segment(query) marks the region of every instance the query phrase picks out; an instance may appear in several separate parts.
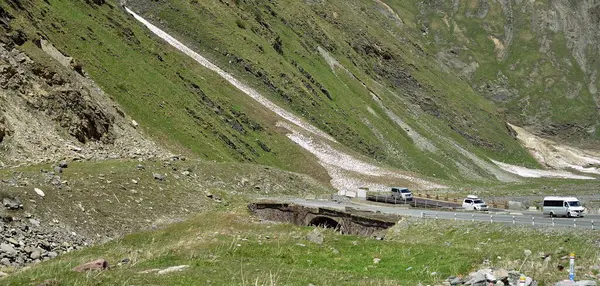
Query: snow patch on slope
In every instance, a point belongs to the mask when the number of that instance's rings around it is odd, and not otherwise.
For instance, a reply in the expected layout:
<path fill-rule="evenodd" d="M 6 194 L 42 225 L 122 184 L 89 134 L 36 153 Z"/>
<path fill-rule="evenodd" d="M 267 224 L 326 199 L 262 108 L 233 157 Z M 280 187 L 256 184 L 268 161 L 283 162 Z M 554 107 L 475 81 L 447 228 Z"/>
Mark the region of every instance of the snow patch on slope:
<path fill-rule="evenodd" d="M 447 188 L 445 186 L 434 183 L 399 172 L 390 170 L 365 162 L 334 148 L 330 145 L 324 142 L 305 135 L 299 132 L 290 125 L 280 121 L 277 126 L 285 128 L 292 132 L 286 136 L 306 150 L 313 154 L 318 158 L 320 163 L 328 172 L 332 179 L 331 183 L 337 189 L 354 189 L 358 186 L 363 186 L 367 183 L 363 180 L 361 180 L 355 176 L 348 176 L 347 172 L 353 172 L 357 174 L 388 179 L 392 178 L 409 181 L 416 184 L 421 188 L 426 189 Z M 358 180 L 362 182 L 357 186 Z M 382 184 L 380 188 L 386 188 Z"/>
<path fill-rule="evenodd" d="M 235 78 L 230 74 L 224 71 L 200 55 L 189 48 L 179 41 L 157 27 L 153 25 L 146 20 L 129 9 L 125 8 L 127 12 L 134 16 L 134 18 L 143 24 L 155 34 L 179 50 L 195 60 L 203 66 L 215 72 L 225 79 L 231 84 L 276 114 L 303 129 L 328 140 L 335 142 L 335 139 L 293 114 L 287 111 L 273 103 L 253 89 Z"/>
<path fill-rule="evenodd" d="M 592 180 L 596 179 L 593 177 L 577 175 L 566 171 L 552 170 L 546 170 L 532 169 L 524 167 L 512 165 L 492 160 L 494 163 L 504 170 L 518 175 L 522 177 L 537 178 L 545 177 L 552 178 L 578 179 Z"/>
<path fill-rule="evenodd" d="M 419 189 L 447 188 L 445 186 L 434 183 L 396 171 L 385 169 L 363 161 L 356 158 L 329 145 L 337 143 L 335 139 L 296 116 L 276 105 L 261 95 L 255 90 L 241 82 L 163 31 L 130 10 L 125 8 L 133 16 L 151 30 L 155 34 L 205 67 L 217 73 L 231 84 L 267 108 L 288 121 L 286 122 L 278 122 L 277 126 L 287 128 L 291 133 L 286 134 L 288 138 L 317 157 L 320 163 L 332 178 L 331 183 L 337 189 L 353 190 L 359 187 L 367 187 L 379 189 L 385 189 L 389 187 L 384 184 L 378 182 L 382 181 L 399 180 L 411 182 Z M 347 70 L 343 67 L 323 49 L 318 48 L 333 70 L 337 65 L 347 72 Z"/>

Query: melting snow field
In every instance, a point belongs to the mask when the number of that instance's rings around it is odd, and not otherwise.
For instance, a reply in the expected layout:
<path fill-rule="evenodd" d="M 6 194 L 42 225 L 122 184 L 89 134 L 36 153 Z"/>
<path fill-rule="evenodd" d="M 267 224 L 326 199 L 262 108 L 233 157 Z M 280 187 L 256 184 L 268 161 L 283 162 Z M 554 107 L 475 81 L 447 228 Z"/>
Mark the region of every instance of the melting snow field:
<path fill-rule="evenodd" d="M 502 169 L 507 171 L 518 175 L 522 177 L 538 178 L 545 177 L 556 178 L 577 179 L 581 179 L 594 180 L 595 178 L 593 177 L 577 175 L 566 171 L 552 170 L 547 170 L 531 169 L 524 167 L 507 164 L 500 162 L 491 160 L 496 164 Z"/>
<path fill-rule="evenodd" d="M 231 84 L 288 122 L 278 122 L 278 126 L 283 127 L 290 131 L 286 136 L 291 140 L 317 157 L 320 163 L 327 171 L 331 178 L 331 184 L 338 190 L 354 190 L 360 187 L 368 187 L 378 189 L 384 189 L 388 187 L 377 182 L 384 178 L 411 181 L 417 188 L 428 189 L 447 188 L 445 186 L 414 177 L 398 171 L 389 170 L 366 162 L 334 148 L 331 144 L 337 142 L 332 137 L 295 115 L 278 106 L 247 85 L 238 80 L 180 42 L 127 8 L 125 9 L 152 32 L 205 67 L 217 73 Z M 564 169 L 569 168 L 588 173 L 600 174 L 600 169 L 593 166 L 600 166 L 600 155 L 587 152 L 564 146 L 558 146 L 551 141 L 539 138 L 516 126 L 511 126 L 517 131 L 519 140 L 529 149 L 535 158 L 543 164 L 556 169 Z M 577 175 L 563 170 L 538 170 L 491 161 L 503 171 L 497 170 L 496 167 L 473 155 L 468 157 L 479 165 L 483 165 L 501 180 L 512 181 L 501 172 L 505 171 L 523 177 L 545 177 L 579 179 L 596 179 L 593 177 Z M 434 152 L 436 148 L 432 143 L 418 134 L 413 132 L 414 139 L 422 149 Z M 323 49 L 319 47 L 319 51 L 333 69 L 340 64 Z M 387 113 L 398 124 L 405 129 L 409 127 L 393 114 Z M 463 149 L 463 154 L 467 151 Z"/>
<path fill-rule="evenodd" d="M 600 169 L 592 166 L 600 166 L 600 154 L 596 152 L 584 150 L 568 146 L 560 145 L 552 141 L 538 137 L 528 132 L 524 129 L 513 125 L 509 125 L 518 133 L 517 137 L 539 162 L 555 169 L 562 169 L 571 168 L 585 173 L 596 174 L 600 174 Z"/>
<path fill-rule="evenodd" d="M 322 131 L 273 103 L 253 89 L 238 80 L 180 42 L 126 7 L 126 10 L 155 34 L 205 67 L 217 73 L 231 84 L 249 96 L 293 125 L 278 121 L 278 126 L 283 127 L 291 132 L 286 136 L 291 140 L 317 157 L 320 163 L 332 178 L 331 183 L 336 189 L 354 190 L 360 187 L 374 187 L 382 190 L 388 187 L 375 182 L 379 178 L 395 178 L 412 182 L 419 188 L 427 189 L 438 188 L 444 188 L 445 186 L 437 184 L 394 171 L 384 169 L 357 159 L 350 155 L 335 149 L 328 143 L 336 143 L 335 139 Z M 329 64 L 335 67 L 336 61 L 330 59 Z M 373 181 L 358 177 L 374 177 Z M 353 172 L 358 176 L 351 176 Z"/>
<path fill-rule="evenodd" d="M 238 80 L 228 73 L 221 69 L 168 34 L 150 23 L 146 20 L 129 9 L 125 8 L 127 12 L 134 16 L 134 18 L 143 24 L 155 34 L 179 50 L 195 60 L 203 66 L 215 72 L 225 79 L 231 84 L 261 104 L 281 117 L 311 133 L 335 142 L 335 139 L 291 113 L 281 108 L 264 97 L 255 90 Z"/>

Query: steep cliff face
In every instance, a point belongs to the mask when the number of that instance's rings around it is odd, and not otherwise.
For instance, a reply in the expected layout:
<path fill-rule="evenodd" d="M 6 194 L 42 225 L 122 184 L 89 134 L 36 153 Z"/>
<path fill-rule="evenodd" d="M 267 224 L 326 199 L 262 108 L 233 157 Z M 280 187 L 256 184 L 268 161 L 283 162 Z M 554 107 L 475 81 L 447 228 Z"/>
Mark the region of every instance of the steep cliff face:
<path fill-rule="evenodd" d="M 479 92 L 496 103 L 511 122 L 528 127 L 542 134 L 571 140 L 586 139 L 598 139 L 600 135 L 597 131 L 600 106 L 598 72 L 600 65 L 600 2 L 592 0 L 580 1 L 555 0 L 549 1 L 507 1 L 476 0 L 472 1 L 427 1 L 417 5 L 419 13 L 416 22 L 429 49 L 435 53 L 440 63 L 457 72 Z"/>

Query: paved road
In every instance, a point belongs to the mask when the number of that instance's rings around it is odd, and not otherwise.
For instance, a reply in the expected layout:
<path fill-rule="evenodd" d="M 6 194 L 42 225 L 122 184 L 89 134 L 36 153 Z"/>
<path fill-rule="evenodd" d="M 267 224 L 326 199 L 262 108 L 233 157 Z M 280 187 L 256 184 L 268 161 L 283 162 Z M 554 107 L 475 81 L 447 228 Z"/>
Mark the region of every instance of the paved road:
<path fill-rule="evenodd" d="M 544 216 L 539 212 L 521 212 L 517 213 L 499 212 L 492 213 L 470 212 L 458 212 L 408 208 L 407 206 L 385 206 L 378 204 L 347 202 L 337 202 L 316 200 L 296 199 L 282 199 L 284 201 L 310 207 L 324 207 L 339 210 L 345 210 L 346 207 L 351 207 L 355 209 L 374 212 L 378 211 L 385 214 L 389 214 L 436 219 L 443 219 L 482 222 L 488 222 L 510 224 L 531 226 L 532 227 L 562 227 L 594 229 L 600 229 L 600 215 L 588 215 L 582 218 L 551 218 Z"/>

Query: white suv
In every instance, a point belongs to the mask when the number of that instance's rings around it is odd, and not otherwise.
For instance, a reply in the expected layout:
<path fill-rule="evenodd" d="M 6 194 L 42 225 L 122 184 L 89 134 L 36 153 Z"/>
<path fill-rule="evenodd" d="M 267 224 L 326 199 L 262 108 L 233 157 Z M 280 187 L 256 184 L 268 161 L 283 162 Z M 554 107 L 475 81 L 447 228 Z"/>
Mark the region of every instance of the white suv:
<path fill-rule="evenodd" d="M 406 201 L 412 201 L 413 199 L 412 193 L 410 192 L 408 188 L 392 187 L 391 191 L 393 197 L 399 198 Z"/>
<path fill-rule="evenodd" d="M 463 202 L 462 207 L 466 210 L 486 211 L 488 210 L 488 206 L 487 205 L 483 200 L 478 198 L 477 196 L 469 195 Z"/>

